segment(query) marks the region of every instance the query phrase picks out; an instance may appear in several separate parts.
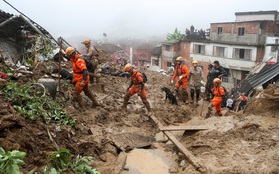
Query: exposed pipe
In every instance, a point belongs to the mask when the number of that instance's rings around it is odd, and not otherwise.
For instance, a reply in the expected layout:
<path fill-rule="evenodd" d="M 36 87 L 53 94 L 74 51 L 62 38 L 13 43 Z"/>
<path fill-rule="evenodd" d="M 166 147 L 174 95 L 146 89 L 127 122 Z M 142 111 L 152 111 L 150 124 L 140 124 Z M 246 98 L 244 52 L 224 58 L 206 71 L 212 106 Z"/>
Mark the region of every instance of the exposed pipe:
<path fill-rule="evenodd" d="M 2 27 L 16 18 L 19 18 L 17 17 L 19 16 L 15 15 L 11 17 L 0 24 L 0 27 Z"/>
<path fill-rule="evenodd" d="M 36 32 L 38 29 L 42 35 L 46 37 L 46 35 L 41 32 L 38 28 L 38 27 L 45 31 L 48 36 L 51 40 L 52 39 L 58 46 L 59 44 L 56 39 L 54 39 L 52 35 L 37 23 L 33 21 L 33 20 L 17 9 L 12 5 L 5 0 L 2 0 L 15 10 L 29 20 L 30 21 L 28 22 L 33 24 L 31 25 L 35 27 L 35 25 L 39 26 L 35 28 L 37 28 Z"/>
<path fill-rule="evenodd" d="M 22 15 L 19 15 L 20 19 L 21 18 L 31 27 L 40 35 L 44 37 L 46 36 L 36 27 L 36 26 L 32 24 L 30 20 L 26 18 Z"/>
<path fill-rule="evenodd" d="M 58 80 L 59 90 L 59 94 L 61 94 L 61 73 L 60 75 L 61 69 L 61 65 L 62 53 L 61 55 L 62 47 L 62 39 L 60 36 L 59 40 L 60 38 L 60 44 L 59 57 L 58 72 L 59 76 Z"/>

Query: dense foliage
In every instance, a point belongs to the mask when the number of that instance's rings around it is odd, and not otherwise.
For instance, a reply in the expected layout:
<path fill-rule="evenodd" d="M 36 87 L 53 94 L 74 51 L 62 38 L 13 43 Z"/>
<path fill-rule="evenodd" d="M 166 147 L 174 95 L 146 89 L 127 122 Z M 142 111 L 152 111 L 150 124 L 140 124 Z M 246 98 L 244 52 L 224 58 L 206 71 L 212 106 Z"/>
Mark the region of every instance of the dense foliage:
<path fill-rule="evenodd" d="M 68 114 L 63 110 L 62 103 L 58 100 L 54 100 L 47 95 L 42 95 L 40 90 L 35 88 L 32 84 L 26 84 L 20 85 L 17 83 L 8 83 L 6 86 L 2 87 L 2 95 L 7 98 L 12 105 L 15 109 L 17 111 L 23 116 L 31 120 L 42 119 L 46 123 L 53 122 L 57 124 L 61 124 L 75 126 L 77 122 Z"/>

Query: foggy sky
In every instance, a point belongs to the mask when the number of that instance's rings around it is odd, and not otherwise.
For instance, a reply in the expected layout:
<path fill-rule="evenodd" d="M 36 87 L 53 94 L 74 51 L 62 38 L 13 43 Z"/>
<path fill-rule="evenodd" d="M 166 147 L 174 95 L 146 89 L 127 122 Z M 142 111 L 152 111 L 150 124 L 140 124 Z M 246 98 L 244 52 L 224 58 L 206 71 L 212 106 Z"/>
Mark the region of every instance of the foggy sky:
<path fill-rule="evenodd" d="M 14 0 L 6 0 L 43 27 L 56 37 L 61 36 L 65 38 L 79 36 L 85 36 L 90 38 L 99 39 L 103 38 L 103 33 L 107 33 L 108 39 L 117 38 L 147 38 L 153 36 L 164 36 L 168 33 L 173 32 L 176 26 L 184 34 L 185 29 L 193 25 L 198 29 L 202 28 L 204 29 L 209 28 L 211 22 L 230 22 L 235 20 L 234 12 L 269 10 L 275 10 L 279 11 L 278 6 L 278 0 L 190 0 L 101 0 Z M 0 9 L 10 13 L 19 14 L 1 0 L 0 1 Z"/>

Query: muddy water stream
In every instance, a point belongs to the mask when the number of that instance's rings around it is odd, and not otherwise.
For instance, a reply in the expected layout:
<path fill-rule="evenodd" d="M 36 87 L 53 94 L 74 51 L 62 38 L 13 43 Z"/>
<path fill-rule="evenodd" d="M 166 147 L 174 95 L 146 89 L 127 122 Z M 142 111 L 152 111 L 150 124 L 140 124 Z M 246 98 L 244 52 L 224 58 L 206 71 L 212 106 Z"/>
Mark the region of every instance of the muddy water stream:
<path fill-rule="evenodd" d="M 171 152 L 165 152 L 163 149 L 160 148 L 156 149 L 135 149 L 129 152 L 128 154 L 127 163 L 125 167 L 129 170 L 123 170 L 122 174 L 169 174 L 169 170 L 172 165 L 175 165 L 175 157 L 172 156 Z"/>

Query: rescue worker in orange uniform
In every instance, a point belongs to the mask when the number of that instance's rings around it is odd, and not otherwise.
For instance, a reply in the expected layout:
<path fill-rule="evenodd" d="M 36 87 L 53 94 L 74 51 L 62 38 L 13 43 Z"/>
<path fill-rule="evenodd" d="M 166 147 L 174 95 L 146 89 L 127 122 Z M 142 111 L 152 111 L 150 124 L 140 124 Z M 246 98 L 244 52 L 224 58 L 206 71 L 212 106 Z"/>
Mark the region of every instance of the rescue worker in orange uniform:
<path fill-rule="evenodd" d="M 91 72 L 89 68 L 90 82 L 94 83 L 93 82 L 95 77 L 96 79 L 96 83 L 98 83 L 100 79 L 101 76 L 95 73 L 96 70 L 98 66 L 98 59 L 99 55 L 97 51 L 95 49 L 91 43 L 91 40 L 90 39 L 86 39 L 81 43 L 84 44 L 87 49 L 86 54 L 84 55 L 82 55 L 82 57 L 92 62 L 93 68 Z"/>
<path fill-rule="evenodd" d="M 208 113 L 206 114 L 206 118 L 208 118 L 211 114 L 213 106 L 216 110 L 218 115 L 221 116 L 222 116 L 222 112 L 221 108 L 222 98 L 225 94 L 225 90 L 224 89 L 221 85 L 221 79 L 217 78 L 216 78 L 213 80 L 214 86 L 211 90 L 214 96 L 211 102 L 208 107 Z"/>
<path fill-rule="evenodd" d="M 189 72 L 188 68 L 184 65 L 182 63 L 183 58 L 181 57 L 177 57 L 177 65 L 174 71 L 171 81 L 172 85 L 174 82 L 174 80 L 176 80 L 176 84 L 177 90 L 176 88 L 177 96 L 180 92 L 180 88 L 182 92 L 182 97 L 181 97 L 183 102 L 187 104 L 188 104 L 187 98 L 188 100 L 188 94 L 187 90 L 188 86 L 188 80 Z"/>
<path fill-rule="evenodd" d="M 245 93 L 241 93 L 243 94 L 237 99 L 240 100 L 239 109 L 240 110 L 244 110 L 244 108 L 247 103 L 248 99 L 245 95 Z"/>
<path fill-rule="evenodd" d="M 87 49 L 87 51 L 85 55 L 83 55 L 84 58 L 88 60 L 98 59 L 99 55 L 97 51 L 96 51 L 91 43 L 91 40 L 90 39 L 86 39 L 81 43 L 84 44 Z"/>
<path fill-rule="evenodd" d="M 125 65 L 124 70 L 125 72 L 129 72 L 131 77 L 131 81 L 126 93 L 124 97 L 124 102 L 122 108 L 126 110 L 127 108 L 128 102 L 131 96 L 132 96 L 137 93 L 140 98 L 141 98 L 143 103 L 149 112 L 151 112 L 151 108 L 149 103 L 147 99 L 146 90 L 145 86 L 144 85 L 143 79 L 143 75 L 132 67 L 132 65 L 128 63 L 128 64 Z"/>
<path fill-rule="evenodd" d="M 78 103 L 81 108 L 85 107 L 84 106 L 82 99 L 81 92 L 84 91 L 85 95 L 89 97 L 92 102 L 92 107 L 99 106 L 98 102 L 97 102 L 95 97 L 91 91 L 89 89 L 89 84 L 88 86 L 89 78 L 90 78 L 87 70 L 86 63 L 78 53 L 76 53 L 75 49 L 72 47 L 68 47 L 66 50 L 66 55 L 72 63 L 73 77 L 72 83 L 75 85 L 74 94 L 73 96 L 74 98 Z"/>

